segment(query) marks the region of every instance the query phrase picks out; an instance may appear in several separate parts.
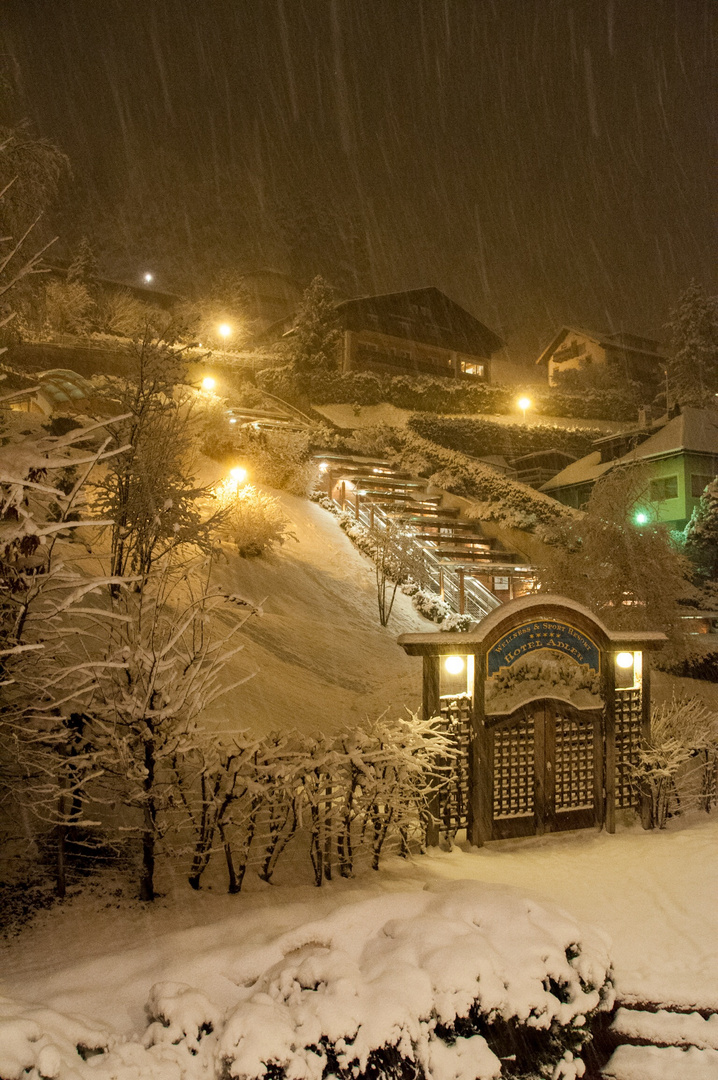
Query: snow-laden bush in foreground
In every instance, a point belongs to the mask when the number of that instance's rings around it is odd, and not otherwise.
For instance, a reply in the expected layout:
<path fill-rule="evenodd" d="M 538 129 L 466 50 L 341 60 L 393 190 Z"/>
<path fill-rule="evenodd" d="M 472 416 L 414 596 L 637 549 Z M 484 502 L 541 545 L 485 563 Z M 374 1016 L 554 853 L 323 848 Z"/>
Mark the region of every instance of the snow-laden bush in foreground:
<path fill-rule="evenodd" d="M 290 931 L 269 945 L 256 948 L 232 973 L 237 995 L 227 1008 L 227 977 L 218 973 L 216 998 L 182 983 L 160 983 L 151 988 L 147 1009 L 150 1022 L 143 1036 L 123 1042 L 93 1025 L 63 1018 L 47 1010 L 0 1009 L 10 1051 L 0 1052 L 0 1075 L 5 1080 L 50 1076 L 58 1080 L 79 1080 L 141 1077 L 145 1080 L 251 1080 L 268 1077 L 278 1080 L 367 1080 L 371 1077 L 423 1080 L 479 1080 L 526 1075 L 568 1080 L 584 1075 L 580 1050 L 590 1039 L 591 1018 L 613 1006 L 613 991 L 606 943 L 597 933 L 581 930 L 571 917 L 504 886 L 452 881 L 414 892 L 395 893 L 343 906 L 325 918 Z"/>

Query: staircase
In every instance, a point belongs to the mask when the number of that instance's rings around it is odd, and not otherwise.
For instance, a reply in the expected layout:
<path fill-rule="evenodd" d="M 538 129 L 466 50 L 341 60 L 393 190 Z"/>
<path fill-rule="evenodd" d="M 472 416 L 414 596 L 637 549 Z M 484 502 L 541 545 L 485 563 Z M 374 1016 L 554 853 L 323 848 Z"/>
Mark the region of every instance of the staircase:
<path fill-rule="evenodd" d="M 424 580 L 434 592 L 439 593 L 454 613 L 470 615 L 474 621 L 479 621 L 503 602 L 487 584 L 499 576 L 507 581 L 520 580 L 522 590 L 526 591 L 526 579 L 531 577 L 531 570 L 522 554 L 504 550 L 497 541 L 484 535 L 478 520 L 462 518 L 459 506 L 444 505 L 444 493 L 429 492 L 427 481 L 394 468 L 388 461 L 331 453 L 317 456 L 323 476 L 322 487 L 338 507 L 353 513 L 357 520 L 368 529 L 386 529 L 390 523 L 400 525 L 403 531 L 411 535 L 422 557 Z M 505 600 L 513 595 L 512 590 L 506 589 Z"/>
<path fill-rule="evenodd" d="M 597 1034 L 594 1041 L 584 1054 L 586 1065 L 586 1080 L 718 1080 L 718 1013 L 712 1010 L 700 1009 L 691 1010 L 645 1002 L 635 1003 L 620 1003 L 607 1027 Z"/>

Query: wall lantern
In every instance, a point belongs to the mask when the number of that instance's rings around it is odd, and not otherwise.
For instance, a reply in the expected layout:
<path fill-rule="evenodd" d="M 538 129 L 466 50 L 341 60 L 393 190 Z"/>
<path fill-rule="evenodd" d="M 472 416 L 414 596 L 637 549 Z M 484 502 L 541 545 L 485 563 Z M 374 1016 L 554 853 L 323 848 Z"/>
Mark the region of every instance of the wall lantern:
<path fill-rule="evenodd" d="M 616 662 L 619 667 L 625 669 L 632 667 L 634 660 L 632 652 L 619 652 L 616 657 Z"/>
<path fill-rule="evenodd" d="M 452 675 L 458 675 L 464 670 L 465 664 L 463 657 L 456 655 L 451 655 L 446 658 L 445 663 L 445 667 L 447 672 Z"/>

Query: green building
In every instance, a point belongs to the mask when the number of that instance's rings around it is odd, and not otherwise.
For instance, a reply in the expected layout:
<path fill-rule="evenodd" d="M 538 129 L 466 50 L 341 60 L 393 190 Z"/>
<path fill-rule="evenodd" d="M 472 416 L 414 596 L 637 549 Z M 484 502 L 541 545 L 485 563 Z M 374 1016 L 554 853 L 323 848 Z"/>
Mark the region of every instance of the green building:
<path fill-rule="evenodd" d="M 591 453 L 571 463 L 541 486 L 541 490 L 568 506 L 581 508 L 587 501 L 594 483 L 616 467 L 640 464 L 648 469 L 648 488 L 637 510 L 646 512 L 651 519 L 666 523 L 673 529 L 683 529 L 705 488 L 718 474 L 718 410 L 685 407 L 676 415 L 672 413 L 641 428 L 615 434 L 597 440 Z"/>

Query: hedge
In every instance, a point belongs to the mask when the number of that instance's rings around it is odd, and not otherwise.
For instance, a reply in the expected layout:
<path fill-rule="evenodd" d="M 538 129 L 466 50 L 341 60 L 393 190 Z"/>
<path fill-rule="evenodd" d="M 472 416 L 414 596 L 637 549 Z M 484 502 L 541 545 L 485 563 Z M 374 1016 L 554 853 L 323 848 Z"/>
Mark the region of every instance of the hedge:
<path fill-rule="evenodd" d="M 367 406 L 387 402 L 397 407 L 422 412 L 470 414 L 483 413 L 508 415 L 516 411 L 516 399 L 522 392 L 520 387 L 481 383 L 473 384 L 448 378 L 421 376 L 391 376 L 368 372 L 347 373 L 324 371 L 298 374 L 287 367 L 275 367 L 258 372 L 256 377 L 259 387 L 299 406 L 338 404 L 346 403 Z M 582 394 L 567 394 L 547 386 L 528 390 L 535 415 L 554 416 L 569 416 L 582 419 L 634 420 L 637 406 L 620 391 L 588 391 Z"/>
<path fill-rule="evenodd" d="M 518 424 L 501 424 L 487 420 L 464 417 L 444 417 L 425 414 L 414 414 L 409 418 L 408 427 L 415 434 L 447 449 L 461 451 L 474 456 L 502 455 L 509 459 L 540 451 L 556 450 L 563 451 L 576 457 L 581 457 L 590 452 L 593 441 L 603 436 L 604 432 L 599 429 L 579 428 L 565 428 L 549 424 L 525 426 Z"/>

